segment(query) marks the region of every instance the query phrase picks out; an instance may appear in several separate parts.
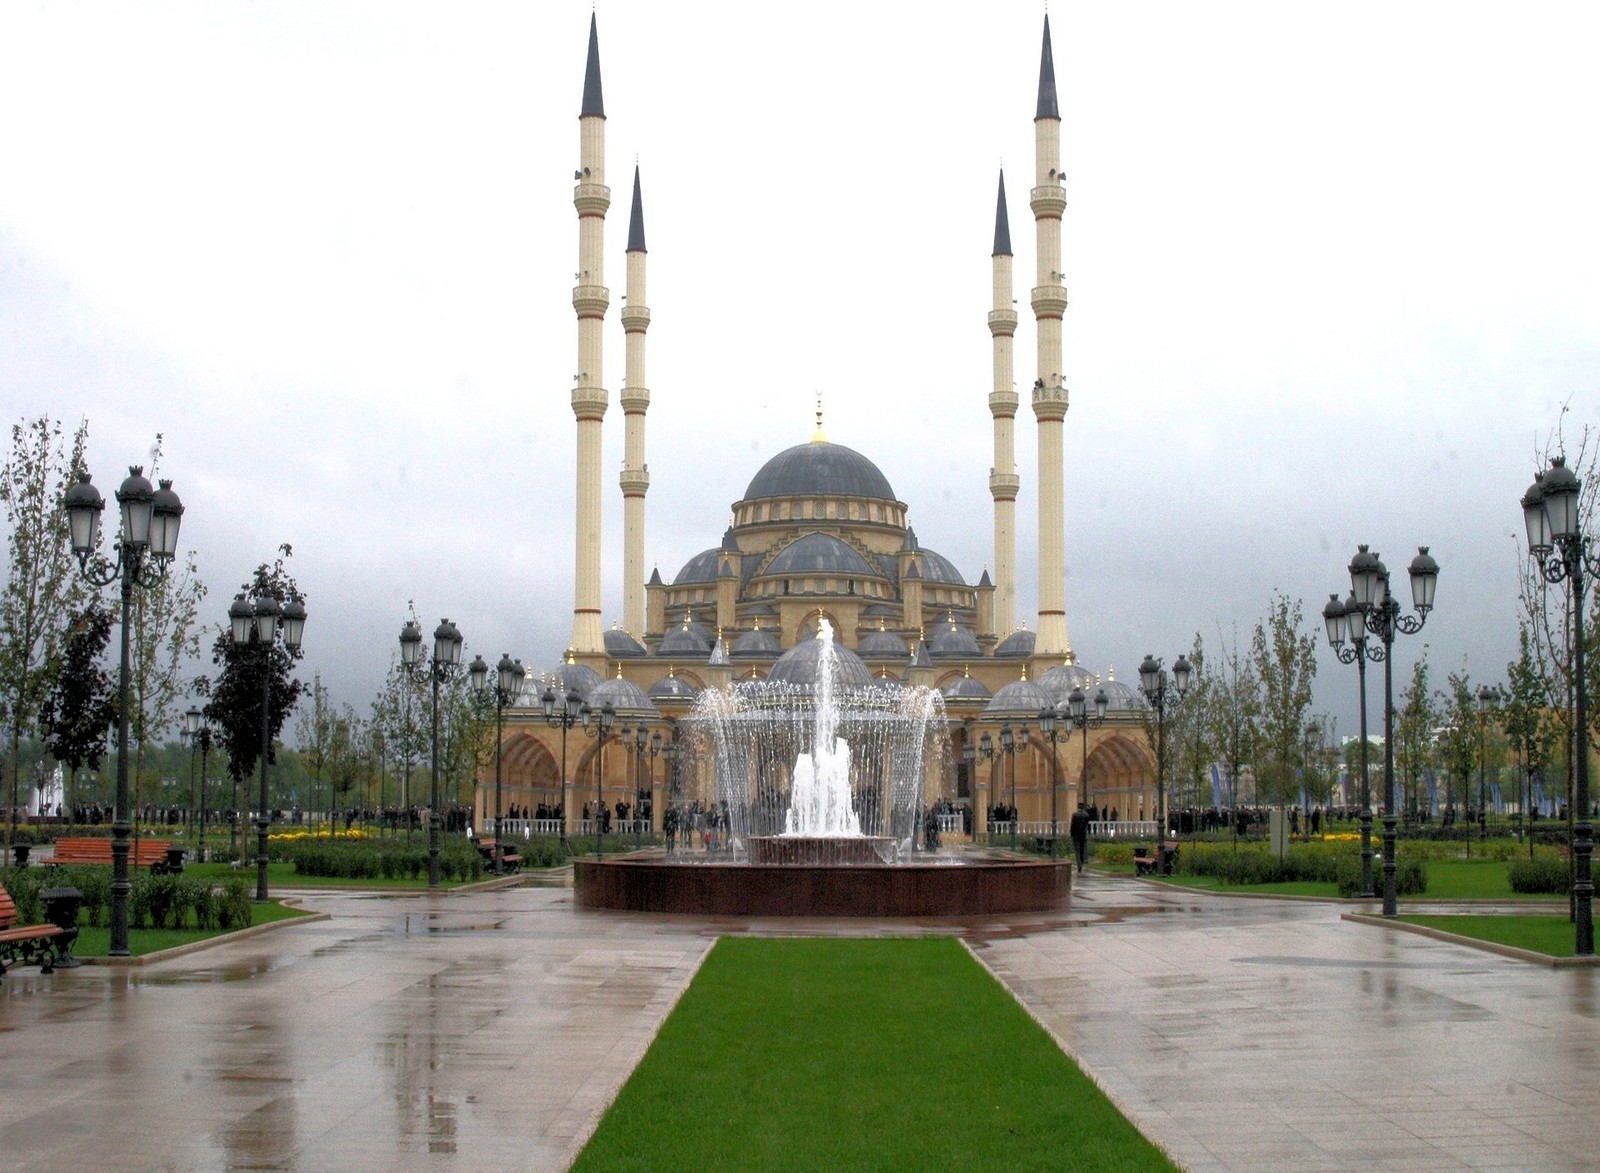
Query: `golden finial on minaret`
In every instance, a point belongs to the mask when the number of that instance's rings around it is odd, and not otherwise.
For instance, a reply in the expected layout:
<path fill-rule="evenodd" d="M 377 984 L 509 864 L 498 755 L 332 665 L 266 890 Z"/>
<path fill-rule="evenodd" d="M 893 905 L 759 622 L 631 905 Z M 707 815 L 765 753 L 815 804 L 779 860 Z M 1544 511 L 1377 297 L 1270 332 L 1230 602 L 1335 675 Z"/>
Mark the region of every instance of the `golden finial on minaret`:
<path fill-rule="evenodd" d="M 826 443 L 827 441 L 823 428 L 822 397 L 820 391 L 817 396 L 816 417 L 816 426 L 812 439 L 812 443 Z"/>

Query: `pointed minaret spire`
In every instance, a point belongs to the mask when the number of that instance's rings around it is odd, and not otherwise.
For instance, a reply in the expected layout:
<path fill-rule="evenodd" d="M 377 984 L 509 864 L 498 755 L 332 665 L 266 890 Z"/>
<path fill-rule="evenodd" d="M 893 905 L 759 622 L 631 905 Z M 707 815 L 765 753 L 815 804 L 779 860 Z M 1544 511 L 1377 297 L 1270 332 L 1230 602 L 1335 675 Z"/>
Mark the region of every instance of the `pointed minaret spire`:
<path fill-rule="evenodd" d="M 1044 18 L 1044 26 L 1036 114 L 1036 120 L 1042 118 L 1059 118 L 1051 38 L 1047 13 Z"/>
<path fill-rule="evenodd" d="M 599 54 L 596 16 L 592 13 L 581 110 L 580 117 L 594 116 L 604 118 L 603 100 Z"/>
<path fill-rule="evenodd" d="M 645 447 L 645 416 L 651 398 L 645 380 L 645 339 L 651 316 L 646 301 L 646 262 L 640 174 L 636 163 L 626 258 L 626 294 L 620 317 L 625 333 L 625 373 L 620 398 L 625 420 L 624 461 L 620 481 L 623 496 L 624 602 L 624 624 L 628 632 L 643 643 L 646 631 L 646 602 L 644 576 L 645 540 L 645 497 L 650 484 Z"/>
<path fill-rule="evenodd" d="M 601 91 L 596 21 L 592 16 L 580 124 L 580 166 L 575 176 L 574 204 L 579 218 L 579 257 L 573 299 L 578 328 L 577 367 L 570 401 L 576 420 L 576 450 L 574 620 L 571 644 L 576 653 L 592 658 L 605 655 L 601 619 L 601 475 L 602 425 L 609 399 L 603 383 L 603 324 L 609 303 L 609 292 L 604 283 L 603 244 L 604 219 L 610 203 L 610 190 L 605 184 L 605 121 Z"/>
<path fill-rule="evenodd" d="M 1013 261 L 1002 169 L 999 180 L 992 271 L 992 308 L 987 318 L 992 340 L 993 380 L 988 402 L 993 419 L 993 460 L 988 484 L 994 503 L 994 552 L 995 574 L 991 629 L 978 634 L 1004 638 L 1014 628 L 1016 601 L 1016 501 L 1021 483 L 1016 472 L 1014 427 L 1019 398 L 1014 387 L 1013 347 L 1018 318 L 1013 301 Z"/>
<path fill-rule="evenodd" d="M 996 218 L 992 256 L 1012 256 L 1012 249 L 1009 228 L 1004 179 L 1004 172 L 1002 167 L 999 177 Z"/>
<path fill-rule="evenodd" d="M 1029 199 L 1036 223 L 1036 276 L 1030 299 L 1036 320 L 1037 375 L 1033 385 L 1032 403 L 1037 425 L 1038 461 L 1038 626 L 1034 655 L 1055 659 L 1070 653 L 1065 606 L 1064 418 L 1068 408 L 1068 395 L 1063 380 L 1063 319 L 1068 300 L 1062 273 L 1062 220 L 1066 204 L 1060 160 L 1060 127 L 1049 23 L 1045 18 L 1037 110 L 1035 119 L 1036 177 Z"/>

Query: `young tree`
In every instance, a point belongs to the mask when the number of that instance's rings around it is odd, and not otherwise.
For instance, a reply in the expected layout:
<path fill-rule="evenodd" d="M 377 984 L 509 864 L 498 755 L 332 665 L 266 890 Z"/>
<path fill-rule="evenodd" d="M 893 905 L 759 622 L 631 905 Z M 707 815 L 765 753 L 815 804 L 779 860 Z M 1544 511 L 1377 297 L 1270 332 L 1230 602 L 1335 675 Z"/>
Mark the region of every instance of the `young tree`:
<path fill-rule="evenodd" d="M 1257 623 L 1251 642 L 1250 667 L 1258 683 L 1260 752 L 1256 767 L 1258 794 L 1262 801 L 1281 807 L 1295 801 L 1299 774 L 1305 763 L 1304 730 L 1313 697 L 1312 684 L 1316 670 L 1316 634 L 1304 630 L 1301 602 L 1276 594 L 1265 620 Z"/>
<path fill-rule="evenodd" d="M 96 770 L 106 749 L 108 732 L 116 719 L 115 681 L 102 660 L 114 624 L 110 609 L 94 601 L 79 614 L 67 634 L 59 671 L 41 707 L 39 731 L 51 756 L 69 767 L 72 777 L 67 799 L 70 806 L 77 789 L 78 773 L 85 764 Z"/>
<path fill-rule="evenodd" d="M 1553 727 L 1546 681 L 1540 673 L 1534 648 L 1534 635 L 1525 616 L 1519 624 L 1519 658 L 1507 665 L 1507 683 L 1501 708 L 1502 726 L 1511 747 L 1517 756 L 1522 776 L 1519 797 L 1523 820 L 1527 820 L 1532 798 L 1531 782 L 1544 768 L 1550 756 Z M 1532 836 L 1528 835 L 1530 859 L 1532 855 Z"/>
<path fill-rule="evenodd" d="M 267 759 L 269 765 L 276 760 L 275 742 L 305 686 L 291 677 L 294 664 L 304 653 L 298 649 L 291 651 L 279 640 L 263 647 L 253 641 L 245 645 L 234 644 L 230 630 L 224 629 L 213 643 L 212 658 L 219 671 L 212 683 L 212 695 L 206 707 L 218 745 L 227 752 L 229 773 L 237 781 L 247 781 L 261 757 L 263 709 L 265 695 Z M 281 604 L 304 597 L 283 563 L 291 551 L 284 545 L 280 558 L 270 565 L 263 563 L 241 588 L 240 598 L 274 597 Z"/>
<path fill-rule="evenodd" d="M 1238 782 L 1242 768 L 1254 763 L 1259 748 L 1262 710 L 1260 685 L 1249 657 L 1241 651 L 1236 633 L 1232 646 L 1219 639 L 1221 651 L 1209 695 L 1208 718 L 1212 741 L 1228 767 L 1229 801 L 1236 814 L 1239 799 Z M 1233 822 L 1237 833 L 1237 817 Z"/>
<path fill-rule="evenodd" d="M 1446 804 L 1456 818 L 1462 817 L 1463 811 L 1455 809 L 1458 795 L 1464 799 L 1470 792 L 1468 786 L 1476 765 L 1478 756 L 1478 719 L 1475 692 L 1471 685 L 1470 675 L 1463 671 L 1451 673 L 1439 698 L 1439 707 L 1442 724 L 1440 739 L 1440 756 L 1447 773 L 1447 789 Z"/>
<path fill-rule="evenodd" d="M 43 700 L 57 674 L 62 642 L 71 618 L 80 612 L 95 593 L 74 565 L 67 518 L 61 506 L 66 491 L 83 465 L 88 423 L 81 422 L 69 438 L 59 421 L 42 416 L 12 426 L 10 451 L 0 469 L 0 504 L 4 508 L 8 550 L 5 585 L 0 595 L 0 715 L 10 733 L 10 768 L 8 844 L 14 844 L 23 734 L 36 728 Z"/>
<path fill-rule="evenodd" d="M 1410 824 L 1418 818 L 1423 773 L 1432 762 L 1435 732 L 1439 722 L 1439 713 L 1431 687 L 1426 644 L 1414 665 L 1411 678 L 1401 697 L 1396 727 L 1395 761 L 1403 783 L 1405 817 Z"/>
<path fill-rule="evenodd" d="M 1173 801 L 1179 807 L 1197 808 L 1211 806 L 1211 793 L 1206 774 L 1217 756 L 1212 723 L 1206 718 L 1211 705 L 1212 677 L 1208 674 L 1201 636 L 1196 633 L 1188 658 L 1191 665 L 1190 685 L 1184 698 L 1173 710 L 1168 720 L 1168 742 L 1172 773 Z"/>
<path fill-rule="evenodd" d="M 320 795 L 324 775 L 334 753 L 334 744 L 337 733 L 338 716 L 328 690 L 322 683 L 319 674 L 314 676 L 309 692 L 309 705 L 301 707 L 296 727 L 297 748 L 308 773 L 312 778 L 316 792 Z M 318 794 L 312 794 L 309 805 L 314 805 Z M 329 801 L 330 819 L 334 804 Z"/>

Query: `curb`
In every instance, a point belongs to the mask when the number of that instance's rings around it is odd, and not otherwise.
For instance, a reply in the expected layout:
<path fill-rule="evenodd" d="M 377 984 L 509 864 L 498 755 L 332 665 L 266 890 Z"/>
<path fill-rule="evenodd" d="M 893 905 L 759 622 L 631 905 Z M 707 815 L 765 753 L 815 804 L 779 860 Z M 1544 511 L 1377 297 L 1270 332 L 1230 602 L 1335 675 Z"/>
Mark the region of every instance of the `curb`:
<path fill-rule="evenodd" d="M 1512 959 L 1556 969 L 1600 967 L 1600 957 L 1555 957 L 1504 944 L 1456 934 L 1429 926 L 1411 924 L 1365 913 L 1343 913 L 1342 920 L 1405 932 L 1493 953 Z"/>

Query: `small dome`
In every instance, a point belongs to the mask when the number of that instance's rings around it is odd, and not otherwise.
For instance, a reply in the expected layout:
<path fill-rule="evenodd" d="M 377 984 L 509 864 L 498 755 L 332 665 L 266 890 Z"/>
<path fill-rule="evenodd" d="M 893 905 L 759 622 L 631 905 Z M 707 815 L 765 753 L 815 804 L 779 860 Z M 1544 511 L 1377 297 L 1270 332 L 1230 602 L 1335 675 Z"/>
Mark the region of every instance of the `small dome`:
<path fill-rule="evenodd" d="M 1150 706 L 1141 691 L 1122 682 L 1112 679 L 1099 686 L 1106 694 L 1108 701 L 1107 712 L 1143 713 L 1150 711 Z M 1089 693 L 1091 704 L 1094 693 Z"/>
<path fill-rule="evenodd" d="M 703 628 L 686 618 L 684 622 L 666 633 L 657 648 L 657 656 L 677 656 L 683 658 L 702 658 L 711 652 L 712 641 Z"/>
<path fill-rule="evenodd" d="M 954 681 L 943 690 L 943 695 L 947 701 L 967 701 L 988 700 L 991 696 L 990 690 L 979 680 L 968 675 L 964 675 Z"/>
<path fill-rule="evenodd" d="M 760 573 L 764 576 L 777 576 L 811 574 L 825 574 L 856 577 L 878 577 L 878 572 L 861 554 L 839 538 L 822 532 L 812 532 L 793 542 L 777 555 Z"/>
<path fill-rule="evenodd" d="M 1052 707 L 1054 702 L 1049 693 L 1036 682 L 1023 679 L 1009 683 L 996 692 L 984 710 L 985 714 L 1036 716 L 1040 710 Z"/>
<path fill-rule="evenodd" d="M 604 633 L 604 645 L 607 654 L 611 659 L 644 657 L 648 654 L 646 649 L 629 633 L 619 628 L 614 628 Z"/>
<path fill-rule="evenodd" d="M 996 658 L 1009 658 L 1026 659 L 1032 657 L 1036 644 L 1036 633 L 1023 628 L 1007 636 L 996 648 L 994 654 Z"/>
<path fill-rule="evenodd" d="M 677 586 L 701 583 L 715 583 L 724 553 L 720 548 L 715 547 L 703 551 L 691 558 L 680 570 L 674 579 L 672 585 Z"/>
<path fill-rule="evenodd" d="M 655 703 L 690 703 L 697 697 L 698 691 L 690 682 L 669 672 L 669 675 L 658 680 L 648 690 L 648 697 Z"/>
<path fill-rule="evenodd" d="M 824 641 L 816 638 L 807 638 L 780 656 L 773 666 L 769 679 L 793 684 L 813 686 L 817 683 L 818 672 Z M 846 687 L 862 687 L 870 685 L 875 681 L 865 662 L 851 649 L 835 642 L 836 669 L 835 684 Z"/>
<path fill-rule="evenodd" d="M 575 691 L 581 699 L 587 700 L 593 689 L 602 682 L 602 677 L 593 669 L 581 664 L 563 662 L 546 674 L 544 687 L 560 695 L 564 695 L 568 691 Z"/>
<path fill-rule="evenodd" d="M 609 703 L 619 716 L 659 718 L 660 714 L 644 691 L 637 685 L 618 676 L 604 681 L 593 688 L 586 702 L 596 710 Z"/>
<path fill-rule="evenodd" d="M 765 463 L 747 487 L 743 500 L 791 496 L 859 497 L 898 502 L 884 474 L 868 458 L 849 448 L 822 440 L 814 440 L 780 452 Z"/>
<path fill-rule="evenodd" d="M 936 583 L 966 586 L 964 579 L 953 563 L 940 554 L 923 547 L 919 552 L 922 563 L 921 574 L 925 581 Z"/>
<path fill-rule="evenodd" d="M 1064 705 L 1074 688 L 1083 690 L 1091 704 L 1098 687 L 1098 681 L 1094 674 L 1078 664 L 1065 664 L 1045 671 L 1037 680 L 1055 699 L 1057 704 Z"/>
<path fill-rule="evenodd" d="M 758 628 L 741 634 L 733 641 L 730 651 L 733 657 L 762 657 L 778 655 L 782 650 L 777 640 L 770 631 Z"/>
<path fill-rule="evenodd" d="M 881 628 L 870 633 L 859 643 L 857 650 L 863 658 L 905 660 L 910 654 L 910 650 L 903 637 Z"/>
<path fill-rule="evenodd" d="M 949 622 L 938 627 L 932 634 L 928 641 L 929 654 L 936 659 L 965 658 L 975 658 L 981 655 L 981 651 L 975 638 L 970 631 L 951 618 Z"/>

